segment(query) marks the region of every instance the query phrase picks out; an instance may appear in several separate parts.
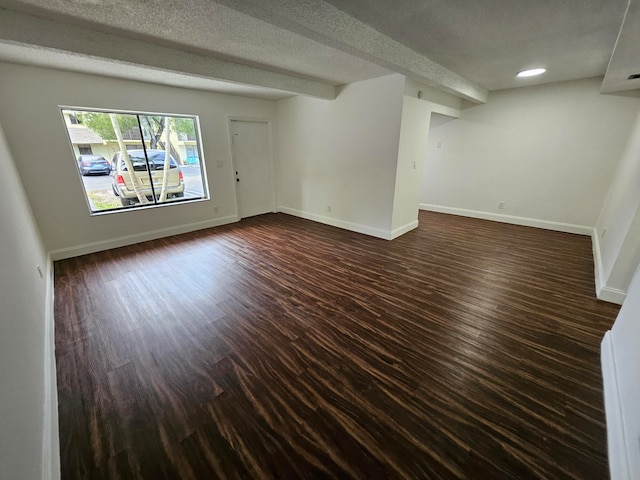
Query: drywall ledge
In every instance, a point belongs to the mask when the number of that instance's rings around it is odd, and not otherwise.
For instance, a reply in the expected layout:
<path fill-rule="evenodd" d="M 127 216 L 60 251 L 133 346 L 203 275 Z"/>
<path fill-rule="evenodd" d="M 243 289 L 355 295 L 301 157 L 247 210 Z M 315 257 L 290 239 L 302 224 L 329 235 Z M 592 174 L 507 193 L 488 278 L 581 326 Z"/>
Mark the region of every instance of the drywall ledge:
<path fill-rule="evenodd" d="M 423 210 L 469 217 L 494 221 L 505 223 L 539 228 L 556 231 L 591 236 L 594 227 L 588 226 L 564 223 L 524 217 L 513 216 L 509 215 L 450 207 L 420 203 L 420 209 Z"/>
<path fill-rule="evenodd" d="M 611 480 L 631 480 L 624 429 L 623 417 L 620 399 L 611 332 L 609 329 L 601 342 L 601 361 L 606 419 L 609 466 Z"/>
<path fill-rule="evenodd" d="M 89 243 L 51 251 L 49 253 L 53 261 L 64 259 L 96 252 L 157 239 L 203 229 L 219 226 L 239 221 L 238 215 L 233 215 L 205 221 L 187 224 L 130 235 L 97 242 Z"/>

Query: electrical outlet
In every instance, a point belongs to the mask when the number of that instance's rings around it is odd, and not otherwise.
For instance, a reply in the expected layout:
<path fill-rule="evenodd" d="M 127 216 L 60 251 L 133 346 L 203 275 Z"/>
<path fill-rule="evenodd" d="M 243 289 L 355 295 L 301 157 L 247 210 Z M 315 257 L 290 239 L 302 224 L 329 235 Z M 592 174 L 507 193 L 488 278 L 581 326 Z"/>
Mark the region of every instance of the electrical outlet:
<path fill-rule="evenodd" d="M 498 209 L 505 209 L 506 204 L 505 201 L 500 201 L 498 204 Z"/>
<path fill-rule="evenodd" d="M 219 213 L 219 208 L 217 205 L 213 207 L 214 213 Z"/>
<path fill-rule="evenodd" d="M 327 212 L 331 212 L 332 211 L 332 207 L 331 205 L 327 205 L 326 210 L 327 208 Z"/>

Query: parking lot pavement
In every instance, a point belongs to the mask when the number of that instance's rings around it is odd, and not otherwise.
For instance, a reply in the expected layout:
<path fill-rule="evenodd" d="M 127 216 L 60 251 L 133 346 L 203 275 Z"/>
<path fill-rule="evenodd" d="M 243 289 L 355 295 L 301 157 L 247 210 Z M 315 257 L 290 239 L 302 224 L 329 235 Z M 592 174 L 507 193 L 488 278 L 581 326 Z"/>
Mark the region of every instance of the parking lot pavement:
<path fill-rule="evenodd" d="M 112 177 L 109 175 L 91 175 L 87 176 L 83 176 L 82 179 L 83 182 L 87 191 L 102 190 L 111 190 L 112 181 Z"/>

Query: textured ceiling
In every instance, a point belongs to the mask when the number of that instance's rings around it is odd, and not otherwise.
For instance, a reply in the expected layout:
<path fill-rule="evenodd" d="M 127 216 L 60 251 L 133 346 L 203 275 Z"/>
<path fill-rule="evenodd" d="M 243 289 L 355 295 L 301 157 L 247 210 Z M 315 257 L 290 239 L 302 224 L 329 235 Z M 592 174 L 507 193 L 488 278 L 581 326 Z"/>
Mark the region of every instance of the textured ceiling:
<path fill-rule="evenodd" d="M 15 2 L 1 2 L 16 5 L 27 13 L 39 13 L 83 26 L 91 25 L 96 29 L 107 33 L 120 34 L 136 39 L 185 50 L 211 54 L 221 58 L 237 61 L 253 66 L 266 67 L 279 72 L 298 72 L 302 77 L 318 78 L 333 84 L 342 84 L 390 73 L 375 65 L 360 61 L 349 55 L 295 34 L 278 29 L 259 19 L 246 15 L 226 6 L 207 0 L 192 0 L 185 2 L 177 2 L 173 0 L 130 0 L 78 1 L 56 0 L 26 0 Z M 313 58 L 309 58 L 308 52 L 313 52 Z"/>
<path fill-rule="evenodd" d="M 640 41 L 640 0 L 455 0 L 269 0 L 191 0 L 185 3 L 169 0 L 0 0 L 0 60 L 32 64 L 196 88 L 274 98 L 298 93 L 332 99 L 337 85 L 398 71 L 421 82 L 477 102 L 483 102 L 490 90 L 605 75 L 603 91 L 612 92 L 640 88 L 640 81 L 627 82 L 629 72 L 640 73 L 640 59 L 636 52 Z M 516 71 L 535 66 L 547 67 L 547 75 L 522 81 L 514 79 Z"/>
<path fill-rule="evenodd" d="M 629 0 L 455 0 L 433 0 L 429 1 L 411 0 L 326 0 L 331 4 L 490 91 L 520 86 L 523 82 L 514 78 L 517 71 L 539 66 L 548 68 L 548 74 L 529 83 L 570 80 L 604 75 Z"/>

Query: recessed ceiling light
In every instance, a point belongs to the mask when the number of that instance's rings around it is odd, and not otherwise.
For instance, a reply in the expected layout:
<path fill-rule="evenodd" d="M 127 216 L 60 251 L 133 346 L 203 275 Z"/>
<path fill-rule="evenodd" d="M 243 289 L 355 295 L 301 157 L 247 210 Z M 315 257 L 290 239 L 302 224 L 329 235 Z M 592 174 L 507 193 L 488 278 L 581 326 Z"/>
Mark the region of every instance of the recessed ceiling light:
<path fill-rule="evenodd" d="M 541 74 L 545 72 L 547 70 L 544 68 L 534 68 L 536 69 L 531 69 L 522 71 L 517 74 L 517 77 L 521 78 L 523 77 L 527 77 L 536 76 Z"/>

